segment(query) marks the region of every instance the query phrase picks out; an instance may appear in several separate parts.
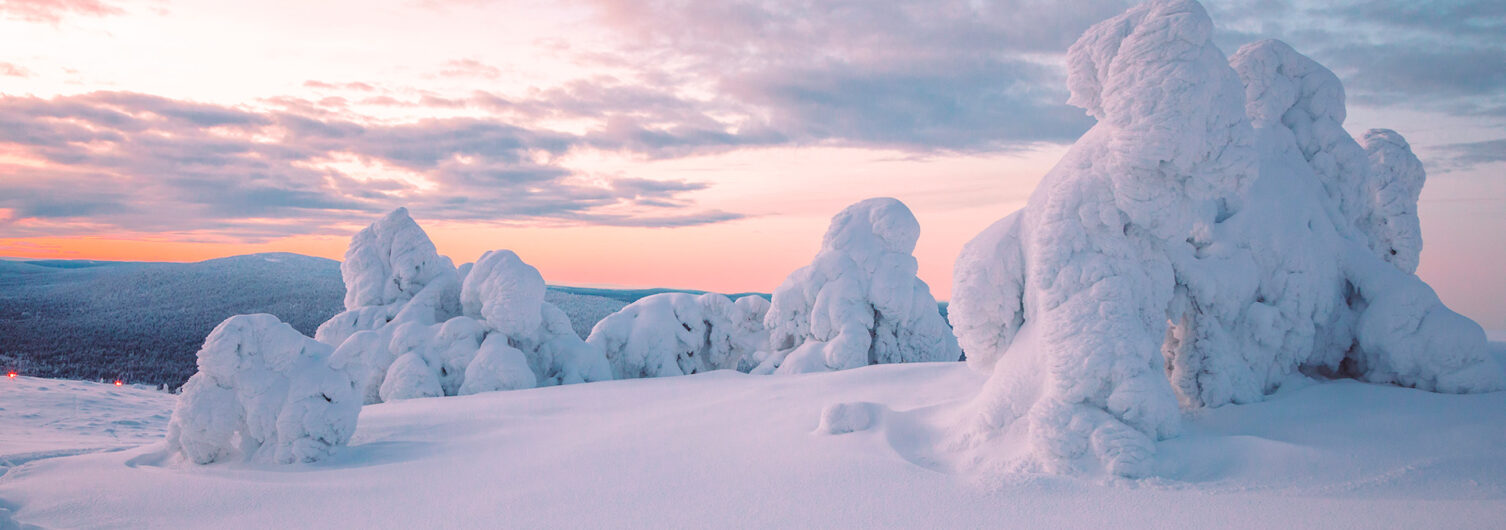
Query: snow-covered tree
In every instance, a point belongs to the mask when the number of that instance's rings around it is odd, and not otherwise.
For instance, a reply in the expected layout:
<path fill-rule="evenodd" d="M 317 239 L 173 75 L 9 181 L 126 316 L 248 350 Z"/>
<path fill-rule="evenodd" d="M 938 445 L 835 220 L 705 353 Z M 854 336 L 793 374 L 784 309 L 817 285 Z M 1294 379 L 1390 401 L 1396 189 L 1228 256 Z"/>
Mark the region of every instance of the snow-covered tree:
<path fill-rule="evenodd" d="M 1400 134 L 1388 129 L 1371 129 L 1362 136 L 1361 143 L 1367 153 L 1372 174 L 1368 181 L 1367 192 L 1374 201 L 1366 225 L 1370 227 L 1371 247 L 1379 255 L 1402 271 L 1410 274 L 1416 272 L 1423 243 L 1417 211 L 1417 205 L 1425 179 L 1425 173 L 1421 161 L 1412 153 L 1410 146 Z"/>
<path fill-rule="evenodd" d="M 685 375 L 723 369 L 735 369 L 767 342 L 767 332 L 762 324 L 770 302 L 758 296 L 745 296 L 734 301 L 720 294 L 661 293 L 642 298 L 603 319 L 595 325 L 587 341 L 605 351 L 617 379 Z"/>
<path fill-rule="evenodd" d="M 431 240 L 404 208 L 398 208 L 353 236 L 341 266 L 341 274 L 346 287 L 345 310 L 320 326 L 315 335 L 316 339 L 336 347 L 357 331 L 378 329 L 403 316 L 402 320 L 432 324 L 460 314 L 458 299 L 459 275 L 450 259 L 439 255 Z"/>
<path fill-rule="evenodd" d="M 1331 72 L 1276 40 L 1248 44 L 1229 62 L 1210 40 L 1213 23 L 1194 0 L 1152 0 L 1089 29 L 1068 51 L 1070 100 L 1099 120 L 1044 178 L 1024 209 L 997 222 L 966 245 L 956 264 L 950 314 L 971 366 L 993 375 L 976 404 L 979 415 L 970 433 L 1018 429 L 1032 442 L 1024 463 L 1050 470 L 1102 469 L 1128 477 L 1149 473 L 1156 441 L 1179 431 L 1179 405 L 1206 406 L 1259 400 L 1296 372 L 1341 375 L 1453 393 L 1500 389 L 1506 378 L 1488 355 L 1480 326 L 1444 307 L 1407 262 L 1421 246 L 1404 225 L 1414 210 L 1422 173 L 1395 133 L 1376 133 L 1369 153 L 1343 131 L 1343 88 Z"/>
<path fill-rule="evenodd" d="M 583 342 L 573 331 L 566 314 L 544 301 L 545 285 L 539 272 L 510 251 L 490 251 L 475 263 L 455 268 L 449 259 L 439 255 L 431 241 L 403 209 L 397 209 L 354 236 L 341 271 L 349 289 L 362 294 L 347 296 L 347 310 L 321 326 L 317 338 L 335 347 L 333 365 L 351 372 L 366 403 L 433 395 L 446 395 L 610 379 L 610 368 L 601 351 Z M 517 372 L 508 348 L 523 353 L 532 374 L 529 381 Z M 467 375 L 472 365 L 482 367 L 481 379 L 467 386 Z"/>
<path fill-rule="evenodd" d="M 312 462 L 328 455 L 334 448 L 345 444 L 354 432 L 362 400 L 347 374 L 329 365 L 330 347 L 307 337 L 270 314 L 233 315 L 211 331 L 197 357 L 198 371 L 184 386 L 169 424 L 168 448 L 199 464 L 230 460 L 269 461 L 280 463 Z"/>
<path fill-rule="evenodd" d="M 872 364 L 958 360 L 962 354 L 927 285 L 916 276 L 918 264 L 912 254 L 920 232 L 918 221 L 904 204 L 893 198 L 874 198 L 855 203 L 836 215 L 823 238 L 822 247 L 810 265 L 792 272 L 775 291 L 764 322 L 770 333 L 769 350 L 759 352 L 754 373 L 796 373 L 848 369 Z"/>

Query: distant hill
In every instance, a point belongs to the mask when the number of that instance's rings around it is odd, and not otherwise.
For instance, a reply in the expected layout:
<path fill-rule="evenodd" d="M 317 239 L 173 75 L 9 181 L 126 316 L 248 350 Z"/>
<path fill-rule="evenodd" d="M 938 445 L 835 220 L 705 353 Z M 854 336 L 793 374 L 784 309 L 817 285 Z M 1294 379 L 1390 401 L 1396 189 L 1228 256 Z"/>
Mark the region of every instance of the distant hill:
<path fill-rule="evenodd" d="M 122 378 L 132 382 L 178 386 L 195 371 L 195 354 L 212 327 L 234 314 L 271 313 L 311 337 L 320 324 L 343 309 L 344 288 L 337 261 L 288 253 L 271 253 L 230 257 L 194 263 L 113 262 L 88 260 L 0 260 L 0 368 L 15 368 L 34 376 L 93 380 Z M 570 315 L 574 330 L 584 338 L 599 320 L 642 297 L 663 292 L 693 292 L 664 289 L 623 290 L 550 286 L 546 299 Z"/>
<path fill-rule="evenodd" d="M 49 260 L 25 262 L 0 262 L 0 365 L 22 369 L 29 375 L 83 379 L 113 379 L 119 377 L 135 382 L 179 384 L 195 371 L 194 356 L 206 335 L 222 320 L 237 313 L 272 313 L 307 334 L 341 309 L 344 289 L 337 261 L 294 254 L 275 253 L 239 256 L 194 263 L 150 263 Z"/>
<path fill-rule="evenodd" d="M 704 294 L 709 291 L 682 289 L 657 288 L 639 289 L 612 289 L 560 286 L 551 286 L 550 289 L 572 294 L 602 297 L 621 301 L 626 304 L 651 295 L 666 293 L 675 293 Z M 726 295 L 734 299 L 750 295 L 759 296 L 769 300 L 771 295 L 767 293 L 739 293 Z"/>

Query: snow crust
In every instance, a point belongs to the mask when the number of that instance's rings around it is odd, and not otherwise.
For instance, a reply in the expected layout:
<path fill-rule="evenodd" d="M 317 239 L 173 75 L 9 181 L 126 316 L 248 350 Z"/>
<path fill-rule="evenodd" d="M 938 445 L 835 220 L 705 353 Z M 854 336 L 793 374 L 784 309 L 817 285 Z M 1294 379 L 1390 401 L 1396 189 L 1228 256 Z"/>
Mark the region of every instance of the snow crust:
<path fill-rule="evenodd" d="M 546 301 L 543 276 L 514 253 L 506 250 L 487 251 L 476 263 L 454 267 L 449 259 L 439 255 L 423 230 L 400 207 L 354 236 L 341 272 L 350 288 L 363 292 L 378 292 L 367 284 L 375 277 L 394 287 L 377 296 L 347 297 L 348 310 L 320 326 L 317 339 L 335 347 L 334 363 L 353 374 L 365 403 L 524 388 L 612 379 L 610 367 L 601 351 L 585 343 L 573 330 L 568 315 Z M 471 383 L 472 368 L 479 370 Z"/>
<path fill-rule="evenodd" d="M 354 433 L 361 402 L 348 375 L 329 364 L 330 347 L 306 337 L 270 314 L 236 315 L 224 321 L 211 332 L 197 356 L 198 372 L 185 384 L 168 426 L 167 447 L 199 465 L 228 460 L 269 461 L 280 463 L 311 462 L 328 456 L 334 448 L 345 444 Z"/>
<path fill-rule="evenodd" d="M 753 354 L 767 343 L 768 332 L 762 323 L 771 303 L 761 297 L 752 295 L 741 297 L 734 301 L 721 294 L 660 293 L 639 299 L 597 323 L 586 341 L 604 350 L 617 379 L 685 375 L 724 369 L 748 369 Z"/>
<path fill-rule="evenodd" d="M 1212 22 L 1200 4 L 1190 0 L 1156 0 L 1092 27 L 1068 50 L 1070 101 L 1099 120 L 1044 178 L 1024 209 L 1002 219 L 969 242 L 956 262 L 950 315 L 970 366 L 993 376 L 957 435 L 964 446 L 1002 435 L 1029 440 L 1017 463 L 1025 469 L 1145 476 L 1160 441 L 1180 433 L 1180 408 L 1258 402 L 1298 372 L 1360 379 L 1445 392 L 1481 392 L 1501 389 L 1506 380 L 1478 325 L 1446 308 L 1413 272 L 1422 242 L 1415 221 L 1423 170 L 1398 133 L 1372 130 L 1363 148 L 1341 128 L 1345 115 L 1342 85 L 1331 72 L 1276 40 L 1252 43 L 1228 59 L 1211 43 Z"/>
<path fill-rule="evenodd" d="M 918 265 L 912 254 L 920 232 L 919 223 L 904 204 L 893 198 L 872 198 L 854 204 L 835 215 L 811 264 L 792 272 L 775 291 L 764 322 L 770 333 L 768 350 L 759 352 L 753 373 L 797 373 L 848 369 L 871 364 L 958 360 L 962 354 L 925 283 L 915 276 Z"/>

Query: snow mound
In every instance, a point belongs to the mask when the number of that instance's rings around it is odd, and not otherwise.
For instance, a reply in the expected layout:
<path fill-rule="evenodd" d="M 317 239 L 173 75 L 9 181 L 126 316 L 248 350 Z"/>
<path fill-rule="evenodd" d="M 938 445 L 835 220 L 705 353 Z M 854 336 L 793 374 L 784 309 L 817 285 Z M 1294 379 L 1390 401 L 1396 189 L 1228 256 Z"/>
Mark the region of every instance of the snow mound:
<path fill-rule="evenodd" d="M 1412 273 L 1421 240 L 1415 229 L 1416 196 L 1423 178 L 1420 165 L 1395 132 L 1371 132 L 1363 148 L 1341 128 L 1345 116 L 1343 87 L 1331 72 L 1278 41 L 1253 42 L 1227 61 L 1211 40 L 1213 24 L 1200 4 L 1191 0 L 1160 0 L 1144 3 L 1089 29 L 1068 51 L 1070 101 L 1100 120 L 1045 177 L 1024 209 L 995 223 L 966 245 L 955 266 L 951 318 L 972 367 L 993 375 L 958 436 L 975 441 L 1006 432 L 1029 441 L 1018 459 L 1024 469 L 1143 476 L 1150 473 L 1157 442 L 1180 432 L 1180 405 L 1195 407 L 1259 401 L 1298 372 L 1346 376 L 1448 393 L 1500 390 L 1506 378 L 1488 353 L 1480 327 L 1444 307 L 1430 288 Z"/>
<path fill-rule="evenodd" d="M 378 296 L 347 298 L 359 303 L 322 325 L 316 338 L 335 347 L 334 364 L 351 372 L 366 403 L 611 379 L 611 370 L 602 352 L 582 341 L 565 313 L 546 301 L 543 275 L 509 250 L 488 251 L 475 263 L 455 268 L 450 260 L 436 253 L 434 245 L 403 209 L 398 209 L 354 236 L 347 256 L 366 256 L 342 265 L 342 272 L 351 290 L 377 291 L 364 285 L 371 278 L 384 278 L 393 288 Z M 517 369 L 515 351 L 524 355 L 527 374 Z M 472 367 L 479 369 L 474 382 L 467 382 Z M 392 256 L 386 261 L 370 257 Z"/>
<path fill-rule="evenodd" d="M 926 284 L 916 277 L 917 263 L 912 255 L 920 230 L 918 222 L 904 203 L 892 198 L 872 198 L 853 204 L 836 215 L 823 238 L 822 247 L 810 265 L 792 272 L 775 291 L 764 322 L 770 333 L 769 351 L 759 352 L 754 373 L 796 373 L 848 369 L 871 364 L 958 360 L 961 352 Z"/>
<path fill-rule="evenodd" d="M 620 379 L 685 375 L 723 369 L 747 368 L 753 353 L 766 344 L 768 335 L 762 323 L 770 304 L 760 296 L 745 296 L 734 301 L 721 294 L 662 293 L 644 297 L 597 323 L 586 342 L 603 349 L 616 377 Z"/>
<path fill-rule="evenodd" d="M 168 448 L 199 464 L 235 459 L 284 463 L 313 462 L 329 455 L 335 447 L 346 444 L 355 430 L 361 402 L 348 374 L 329 365 L 330 347 L 308 338 L 270 314 L 236 315 L 224 321 L 208 336 L 198 355 L 198 372 L 185 384 L 169 424 Z"/>
<path fill-rule="evenodd" d="M 832 435 L 843 434 L 866 430 L 873 425 L 876 405 L 871 403 L 837 403 L 825 407 L 822 411 L 820 421 L 816 430 L 817 433 Z"/>

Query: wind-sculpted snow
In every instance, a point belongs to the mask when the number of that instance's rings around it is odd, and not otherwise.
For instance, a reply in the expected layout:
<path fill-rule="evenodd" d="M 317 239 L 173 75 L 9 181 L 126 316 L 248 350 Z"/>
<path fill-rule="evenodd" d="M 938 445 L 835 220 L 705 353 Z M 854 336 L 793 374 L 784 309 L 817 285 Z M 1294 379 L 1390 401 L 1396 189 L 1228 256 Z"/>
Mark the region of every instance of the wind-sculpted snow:
<path fill-rule="evenodd" d="M 1370 227 L 1371 249 L 1402 271 L 1410 274 L 1416 272 L 1423 243 L 1417 209 L 1417 204 L 1426 176 L 1421 161 L 1412 153 L 1410 146 L 1400 134 L 1388 129 L 1371 129 L 1362 136 L 1361 143 L 1367 153 L 1372 174 L 1368 182 L 1367 192 L 1374 201 L 1365 225 Z"/>
<path fill-rule="evenodd" d="M 310 462 L 327 456 L 335 447 L 344 445 L 355 431 L 361 400 L 347 374 L 329 365 L 330 347 L 308 338 L 270 314 L 232 316 L 210 333 L 198 355 L 198 371 L 184 386 L 169 424 L 168 447 L 195 463 L 203 464 L 234 459 L 283 463 Z"/>
<path fill-rule="evenodd" d="M 958 360 L 961 352 L 926 284 L 916 277 L 917 263 L 912 254 L 919 235 L 920 226 L 905 204 L 890 198 L 873 198 L 853 204 L 835 216 L 812 263 L 790 274 L 773 294 L 771 306 L 764 321 L 770 333 L 769 351 L 759 352 L 754 373 L 793 373 L 848 369 L 871 364 Z"/>
<path fill-rule="evenodd" d="M 977 420 L 961 432 L 970 444 L 1006 431 L 1021 433 L 1030 444 L 1019 465 L 1055 471 L 1090 471 L 1100 465 L 1110 473 L 1137 477 L 1149 473 L 1157 441 L 1179 432 L 1180 404 L 1194 407 L 1258 401 L 1298 371 L 1453 392 L 1494 390 L 1506 383 L 1477 325 L 1447 309 L 1412 272 L 1421 241 L 1415 230 L 1415 205 L 1422 169 L 1395 132 L 1372 132 L 1364 149 L 1344 131 L 1343 87 L 1330 71 L 1275 40 L 1253 43 L 1227 61 L 1210 40 L 1213 24 L 1200 4 L 1191 0 L 1150 1 L 1091 28 L 1068 50 L 1070 101 L 1100 120 L 1045 177 L 1024 209 L 1000 221 L 968 243 L 955 265 L 951 319 L 972 366 L 993 376 L 977 403 Z"/>
<path fill-rule="evenodd" d="M 369 270 L 347 262 L 342 270 L 351 290 L 361 290 L 367 278 L 384 277 L 390 285 L 418 287 L 398 289 L 381 298 L 355 298 L 379 304 L 353 307 L 320 326 L 318 339 L 335 347 L 334 363 L 353 374 L 365 403 L 611 379 L 609 366 L 601 351 L 586 344 L 572 329 L 569 317 L 545 300 L 545 283 L 540 273 L 509 250 L 489 251 L 475 263 L 453 268 L 449 259 L 438 255 L 422 230 L 400 208 L 354 236 L 348 256 L 403 256 L 391 263 L 407 264 L 395 267 L 375 258 L 362 261 Z M 514 352 L 522 353 L 528 373 L 519 372 Z M 481 370 L 476 381 L 467 382 L 473 365 Z M 393 270 L 413 272 L 406 280 Z"/>
<path fill-rule="evenodd" d="M 644 297 L 597 323 L 586 342 L 603 349 L 612 366 L 617 379 L 685 375 L 723 369 L 750 369 L 751 355 L 766 344 L 768 334 L 762 323 L 770 305 L 768 301 L 756 295 L 744 296 L 734 301 L 721 294 L 662 293 Z"/>

